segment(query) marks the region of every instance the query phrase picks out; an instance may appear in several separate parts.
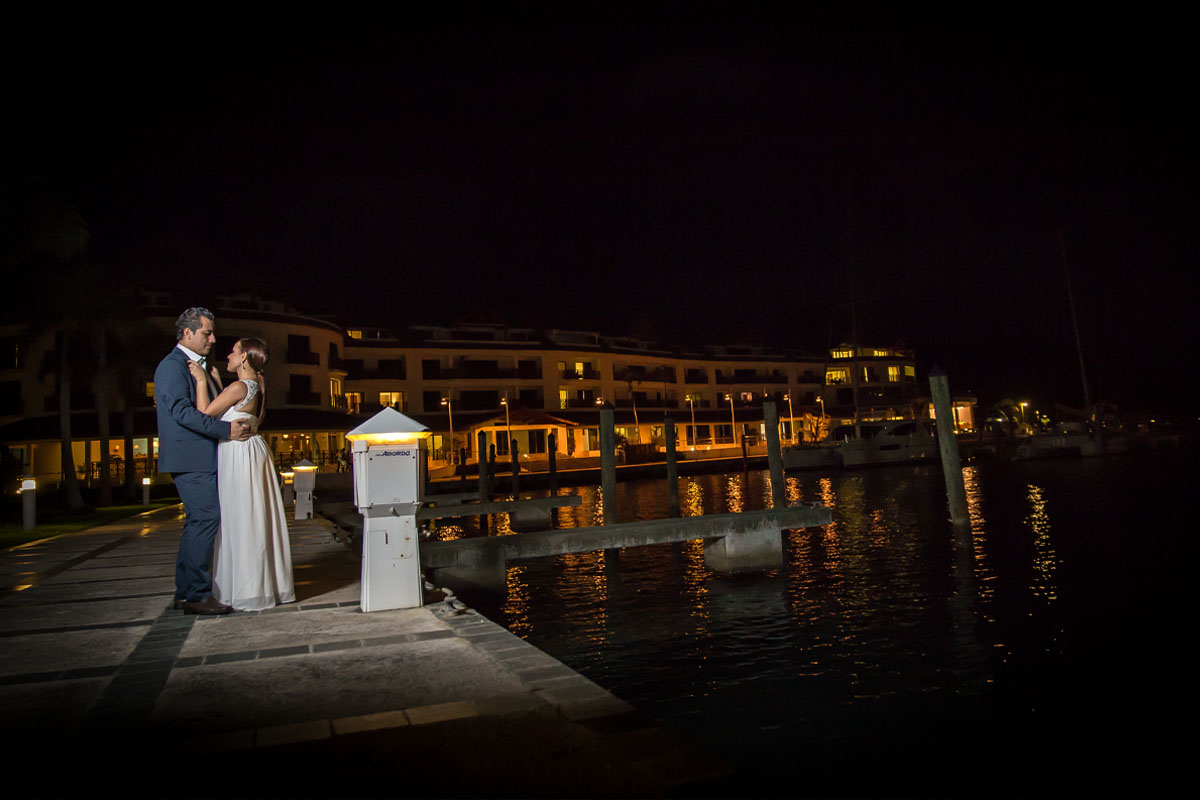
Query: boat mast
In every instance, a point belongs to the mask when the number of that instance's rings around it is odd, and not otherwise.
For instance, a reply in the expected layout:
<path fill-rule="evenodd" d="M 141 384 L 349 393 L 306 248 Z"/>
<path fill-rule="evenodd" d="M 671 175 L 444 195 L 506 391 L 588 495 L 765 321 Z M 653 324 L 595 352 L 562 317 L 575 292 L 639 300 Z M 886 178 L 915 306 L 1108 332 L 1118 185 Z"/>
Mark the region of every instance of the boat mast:
<path fill-rule="evenodd" d="M 852 173 L 847 172 L 847 223 L 848 253 L 851 299 L 850 298 L 852 359 L 851 365 L 852 377 L 851 383 L 854 408 L 854 421 L 856 425 L 860 420 L 859 395 L 859 349 L 856 307 L 856 272 L 855 265 L 853 196 Z"/>
<path fill-rule="evenodd" d="M 1090 416 L 1094 412 L 1083 359 L 1081 343 L 1068 268 L 1064 231 L 1060 228 L 1058 232 L 1062 262 L 1077 353 L 1079 361 L 1080 371 L 1084 397 L 1085 408 Z"/>

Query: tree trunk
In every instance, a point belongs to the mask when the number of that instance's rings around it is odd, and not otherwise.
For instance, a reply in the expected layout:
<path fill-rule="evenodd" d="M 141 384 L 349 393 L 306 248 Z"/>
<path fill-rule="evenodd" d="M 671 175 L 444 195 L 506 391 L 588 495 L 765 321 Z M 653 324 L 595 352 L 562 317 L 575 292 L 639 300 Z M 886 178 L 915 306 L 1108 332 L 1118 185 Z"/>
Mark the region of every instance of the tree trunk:
<path fill-rule="evenodd" d="M 127 501 L 131 503 L 138 499 L 138 486 L 136 472 L 136 461 L 133 455 L 133 439 L 135 419 L 132 393 L 127 393 L 123 413 L 123 437 L 125 458 L 124 467 L 124 494 Z"/>
<path fill-rule="evenodd" d="M 81 495 L 73 457 L 71 429 L 70 374 L 68 351 L 68 332 L 62 329 L 59 333 L 58 351 L 59 361 L 58 375 L 61 458 L 65 502 L 68 510 L 74 512 L 81 511 L 85 506 Z"/>
<path fill-rule="evenodd" d="M 98 417 L 98 432 L 100 443 L 99 506 L 113 506 L 111 471 L 110 438 L 108 406 L 107 339 L 107 332 L 102 328 L 98 331 L 97 342 L 98 355 L 97 359 L 96 398 L 96 410 Z"/>

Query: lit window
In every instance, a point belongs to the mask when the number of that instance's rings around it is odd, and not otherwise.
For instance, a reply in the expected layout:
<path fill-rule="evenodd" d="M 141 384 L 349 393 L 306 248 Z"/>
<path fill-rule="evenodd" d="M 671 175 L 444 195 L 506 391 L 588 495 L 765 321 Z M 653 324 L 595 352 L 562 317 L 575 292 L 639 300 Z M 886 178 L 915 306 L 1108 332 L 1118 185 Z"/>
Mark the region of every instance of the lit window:
<path fill-rule="evenodd" d="M 359 339 L 363 339 L 363 334 L 362 330 L 347 330 L 346 333 L 350 338 Z"/>
<path fill-rule="evenodd" d="M 888 379 L 889 382 L 899 382 L 900 378 L 900 367 L 897 365 L 890 365 L 887 367 Z"/>
<path fill-rule="evenodd" d="M 849 382 L 849 370 L 842 368 L 829 368 L 826 373 L 826 384 L 831 385 L 841 384 Z"/>
<path fill-rule="evenodd" d="M 911 365 L 904 365 L 904 374 L 906 378 L 915 379 L 915 366 Z"/>
<path fill-rule="evenodd" d="M 405 405 L 403 392 L 379 392 L 379 404 L 382 406 L 390 406 L 403 411 Z"/>
<path fill-rule="evenodd" d="M 558 390 L 559 406 L 559 410 L 566 410 L 569 406 L 569 393 L 566 387 L 562 387 L 560 386 Z"/>
<path fill-rule="evenodd" d="M 873 355 L 877 357 L 885 357 L 891 354 L 888 350 L 880 349 L 874 349 L 872 352 Z"/>
<path fill-rule="evenodd" d="M 838 359 L 853 358 L 853 351 L 850 349 L 838 349 L 831 352 L 834 359 Z"/>

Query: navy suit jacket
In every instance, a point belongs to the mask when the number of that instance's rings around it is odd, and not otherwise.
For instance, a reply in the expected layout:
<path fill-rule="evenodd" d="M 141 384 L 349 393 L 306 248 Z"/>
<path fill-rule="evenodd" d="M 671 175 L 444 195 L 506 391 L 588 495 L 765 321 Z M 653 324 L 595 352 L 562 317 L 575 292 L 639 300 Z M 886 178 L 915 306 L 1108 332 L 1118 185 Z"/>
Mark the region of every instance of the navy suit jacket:
<path fill-rule="evenodd" d="M 197 409 L 195 403 L 195 383 L 187 367 L 188 357 L 176 346 L 158 365 L 154 379 L 159 440 L 158 471 L 171 473 L 192 472 L 215 472 L 217 465 L 217 447 L 219 440 L 230 438 L 230 423 L 211 418 Z"/>

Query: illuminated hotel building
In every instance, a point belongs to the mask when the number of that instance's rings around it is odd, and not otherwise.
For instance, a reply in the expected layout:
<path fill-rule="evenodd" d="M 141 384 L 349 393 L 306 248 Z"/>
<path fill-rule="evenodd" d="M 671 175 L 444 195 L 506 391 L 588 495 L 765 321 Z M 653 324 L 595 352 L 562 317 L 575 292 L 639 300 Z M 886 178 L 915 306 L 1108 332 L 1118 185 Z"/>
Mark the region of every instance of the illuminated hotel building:
<path fill-rule="evenodd" d="M 532 470 L 547 459 L 551 441 L 559 458 L 597 459 L 600 408 L 613 408 L 617 436 L 627 460 L 652 460 L 664 447 L 664 421 L 673 419 L 681 458 L 765 453 L 763 399 L 774 399 L 785 439 L 818 414 L 840 415 L 854 404 L 846 389 L 858 389 L 861 409 L 877 416 L 910 416 L 921 411 L 922 392 L 910 351 L 863 348 L 854 359 L 837 347 L 827 357 L 771 348 L 722 346 L 682 347 L 587 331 L 518 329 L 500 325 L 412 326 L 401 329 L 346 327 L 328 319 L 306 315 L 279 303 L 244 295 L 219 298 L 214 308 L 218 343 L 213 354 L 219 367 L 239 336 L 256 336 L 265 339 L 272 355 L 265 371 L 267 415 L 262 432 L 281 467 L 306 457 L 325 469 L 336 469 L 346 432 L 385 406 L 392 406 L 432 429 L 431 469 L 446 472 L 464 451 L 468 466 L 478 459 L 479 433 L 502 461 L 509 457 L 511 440 Z M 17 325 L 0 326 L 0 440 L 21 471 L 51 480 L 60 473 L 58 392 L 54 375 L 38 368 L 53 361 L 54 337 L 50 331 L 31 341 Z M 143 311 L 150 342 L 135 358 L 113 361 L 108 400 L 111 456 L 123 465 L 131 454 L 138 476 L 153 470 L 156 427 L 152 378 L 155 366 L 173 344 L 175 319 L 182 308 L 167 294 L 147 294 Z M 95 370 L 85 367 L 72 376 L 72 448 L 77 471 L 86 482 L 96 479 L 100 459 Z M 72 359 L 91 360 L 92 341 L 71 342 Z M 862 370 L 856 387 L 850 368 Z"/>

